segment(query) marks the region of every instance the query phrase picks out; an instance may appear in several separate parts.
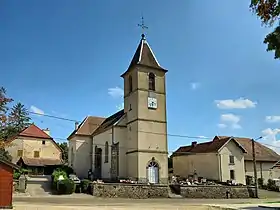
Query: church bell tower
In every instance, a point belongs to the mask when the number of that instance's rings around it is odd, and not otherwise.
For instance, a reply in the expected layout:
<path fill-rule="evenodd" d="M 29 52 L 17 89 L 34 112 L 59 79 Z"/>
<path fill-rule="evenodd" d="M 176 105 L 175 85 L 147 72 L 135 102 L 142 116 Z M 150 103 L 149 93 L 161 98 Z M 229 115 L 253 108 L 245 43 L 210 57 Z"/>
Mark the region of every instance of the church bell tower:
<path fill-rule="evenodd" d="M 143 33 L 140 42 L 129 66 L 126 72 L 121 75 L 124 80 L 124 112 L 126 113 L 127 121 L 127 150 L 126 154 L 127 166 L 127 176 L 140 182 L 161 183 L 168 183 L 168 156 L 167 133 L 166 106 L 166 82 L 165 77 L 167 70 L 161 67 L 147 41 Z"/>

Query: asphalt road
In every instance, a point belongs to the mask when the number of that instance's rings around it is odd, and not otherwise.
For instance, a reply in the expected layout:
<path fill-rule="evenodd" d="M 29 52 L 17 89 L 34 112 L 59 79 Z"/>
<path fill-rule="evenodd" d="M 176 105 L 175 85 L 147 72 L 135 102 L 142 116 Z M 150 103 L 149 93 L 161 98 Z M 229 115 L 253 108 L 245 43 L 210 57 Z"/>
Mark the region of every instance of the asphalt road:
<path fill-rule="evenodd" d="M 48 196 L 44 197 L 17 197 L 13 198 L 14 203 L 19 204 L 30 204 L 34 205 L 36 204 L 41 205 L 70 206 L 112 206 L 116 207 L 135 206 L 152 206 L 156 205 L 177 206 L 193 205 L 212 204 L 232 204 L 259 203 L 280 201 L 280 199 L 264 199 L 266 200 L 260 199 L 136 199 L 130 199 L 110 198 L 104 199 L 106 198 L 98 198 L 91 196 L 78 197 L 72 196 L 67 197 L 59 196 Z"/>

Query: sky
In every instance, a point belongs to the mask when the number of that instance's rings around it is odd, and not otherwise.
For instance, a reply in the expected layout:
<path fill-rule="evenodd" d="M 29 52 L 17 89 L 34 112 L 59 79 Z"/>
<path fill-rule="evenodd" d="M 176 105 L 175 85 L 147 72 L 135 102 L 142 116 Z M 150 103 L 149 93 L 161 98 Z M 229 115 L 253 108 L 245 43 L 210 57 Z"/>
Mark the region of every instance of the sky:
<path fill-rule="evenodd" d="M 123 0 L 119 1 L 111 0 L 94 1 L 90 0 L 77 1 L 72 0 L 48 1 L 26 0 L 1 0 L 0 8 L 0 85 L 6 88 L 9 96 L 16 102 L 21 102 L 32 112 L 80 121 L 86 116 L 108 116 L 121 109 L 123 100 L 123 79 L 119 76 L 126 71 L 139 42 L 142 31 L 137 25 L 143 15 L 148 29 L 146 33 L 147 40 L 161 66 L 169 70 L 166 76 L 167 98 L 168 150 L 172 152 L 180 146 L 189 144 L 193 141 L 208 141 L 216 135 L 223 135 L 256 138 L 263 135 L 261 142 L 279 151 L 280 115 L 279 79 L 280 75 L 279 61 L 273 59 L 274 55 L 267 52 L 262 40 L 273 28 L 263 27 L 257 17 L 249 11 L 249 0 L 226 1 L 222 0 L 200 1 L 179 0 L 175 1 L 161 0 L 147 1 Z M 53 138 L 59 142 L 65 141 L 74 128 L 74 122 L 31 114 L 32 120 L 41 128 L 49 128 Z"/>

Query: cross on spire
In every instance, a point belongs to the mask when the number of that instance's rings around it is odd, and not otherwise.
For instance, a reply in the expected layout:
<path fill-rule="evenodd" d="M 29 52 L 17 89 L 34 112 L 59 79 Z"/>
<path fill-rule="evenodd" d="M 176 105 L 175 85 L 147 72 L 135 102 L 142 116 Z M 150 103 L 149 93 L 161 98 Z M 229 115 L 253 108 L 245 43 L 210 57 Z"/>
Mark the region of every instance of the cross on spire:
<path fill-rule="evenodd" d="M 142 28 L 142 39 L 146 38 L 145 37 L 145 29 L 149 29 L 148 28 L 144 23 L 144 17 L 142 16 L 141 20 L 141 24 L 138 24 L 138 26 Z"/>

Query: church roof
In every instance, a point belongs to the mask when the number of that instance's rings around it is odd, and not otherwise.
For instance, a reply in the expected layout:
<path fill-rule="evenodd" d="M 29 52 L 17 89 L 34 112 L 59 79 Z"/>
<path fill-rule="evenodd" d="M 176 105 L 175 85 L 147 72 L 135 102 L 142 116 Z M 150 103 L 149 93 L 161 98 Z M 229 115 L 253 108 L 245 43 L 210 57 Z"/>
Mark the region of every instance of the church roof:
<path fill-rule="evenodd" d="M 125 115 L 124 110 L 121 110 L 116 113 L 112 115 L 105 119 L 101 125 L 94 131 L 93 132 L 92 134 L 93 136 L 103 132 L 107 130 L 109 128 L 110 128 L 116 123 Z"/>
<path fill-rule="evenodd" d="M 137 65 L 141 65 L 157 69 L 165 71 L 168 71 L 161 67 L 155 56 L 144 35 L 142 33 L 142 37 L 136 51 L 134 55 L 127 71 L 123 74 L 121 75 L 123 76 L 129 71 L 131 67 Z"/>
<path fill-rule="evenodd" d="M 106 118 L 100 117 L 91 116 L 87 116 L 79 125 L 77 129 L 76 129 L 69 135 L 68 139 L 69 139 L 74 135 L 80 135 L 87 136 L 91 136 L 94 131 L 99 127 Z"/>

